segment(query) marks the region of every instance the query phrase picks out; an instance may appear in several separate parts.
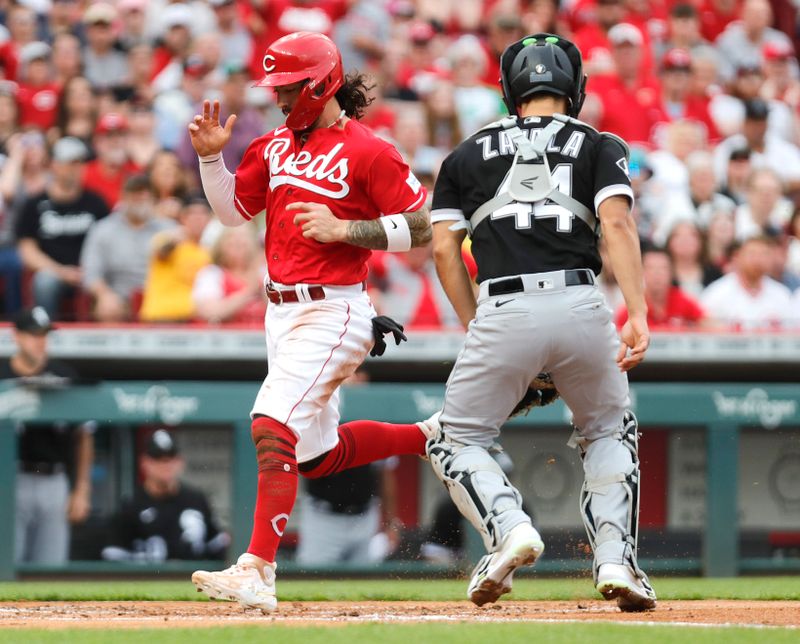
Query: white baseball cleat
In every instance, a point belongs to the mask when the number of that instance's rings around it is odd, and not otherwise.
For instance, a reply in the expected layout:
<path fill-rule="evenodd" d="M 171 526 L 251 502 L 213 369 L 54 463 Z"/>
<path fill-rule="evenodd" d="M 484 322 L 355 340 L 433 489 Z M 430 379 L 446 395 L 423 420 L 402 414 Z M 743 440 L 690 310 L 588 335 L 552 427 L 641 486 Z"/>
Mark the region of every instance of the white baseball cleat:
<path fill-rule="evenodd" d="M 224 570 L 215 572 L 195 571 L 192 575 L 192 581 L 199 591 L 211 598 L 238 602 L 242 607 L 259 609 L 263 612 L 270 612 L 275 610 L 277 606 L 275 579 L 275 563 L 264 563 L 260 558 L 246 552 L 240 556 L 235 564 Z"/>
<path fill-rule="evenodd" d="M 439 418 L 442 412 L 440 409 L 430 417 L 422 421 L 417 421 L 416 424 L 427 440 L 429 440 L 436 437 L 441 430 L 441 426 L 439 422 Z"/>
<path fill-rule="evenodd" d="M 538 532 L 529 523 L 523 523 L 512 529 L 504 540 L 499 550 L 483 557 L 473 571 L 467 593 L 470 600 L 478 606 L 497 601 L 500 596 L 511 591 L 513 571 L 520 567 L 533 564 L 544 551 L 544 545 Z"/>
<path fill-rule="evenodd" d="M 636 612 L 656 609 L 656 595 L 648 580 L 637 577 L 629 566 L 610 563 L 599 565 L 596 589 L 607 600 L 616 599 L 619 608 L 625 612 Z"/>

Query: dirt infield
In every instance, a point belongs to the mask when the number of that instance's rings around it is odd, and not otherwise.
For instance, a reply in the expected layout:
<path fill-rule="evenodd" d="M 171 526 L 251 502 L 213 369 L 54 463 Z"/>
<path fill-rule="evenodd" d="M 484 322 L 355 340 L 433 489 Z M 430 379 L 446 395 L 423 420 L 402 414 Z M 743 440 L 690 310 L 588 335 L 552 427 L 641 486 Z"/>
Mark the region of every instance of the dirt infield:
<path fill-rule="evenodd" d="M 800 628 L 800 602 L 784 601 L 704 601 L 665 601 L 654 611 L 636 614 L 621 613 L 613 604 L 600 601 L 506 601 L 479 609 L 467 602 L 383 602 L 283 602 L 275 613 L 263 615 L 258 611 L 245 611 L 232 604 L 220 602 L 130 602 L 0 602 L 0 628 L 105 628 L 198 627 L 264 623 L 288 625 L 318 626 L 373 622 L 395 623 L 450 622 L 587 621 L 656 623 L 694 625 L 778 626 Z"/>

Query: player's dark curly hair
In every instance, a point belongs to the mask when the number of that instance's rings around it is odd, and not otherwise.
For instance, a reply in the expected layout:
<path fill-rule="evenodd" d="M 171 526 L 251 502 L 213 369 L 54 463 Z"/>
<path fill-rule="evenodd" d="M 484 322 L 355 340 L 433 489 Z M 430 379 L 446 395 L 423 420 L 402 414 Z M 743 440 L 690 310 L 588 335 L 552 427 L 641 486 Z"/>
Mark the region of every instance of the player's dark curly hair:
<path fill-rule="evenodd" d="M 341 107 L 345 112 L 346 116 L 357 120 L 362 118 L 366 108 L 374 99 L 369 96 L 370 91 L 375 87 L 375 83 L 364 73 L 357 73 L 346 74 L 343 86 L 336 92 L 335 97 Z"/>

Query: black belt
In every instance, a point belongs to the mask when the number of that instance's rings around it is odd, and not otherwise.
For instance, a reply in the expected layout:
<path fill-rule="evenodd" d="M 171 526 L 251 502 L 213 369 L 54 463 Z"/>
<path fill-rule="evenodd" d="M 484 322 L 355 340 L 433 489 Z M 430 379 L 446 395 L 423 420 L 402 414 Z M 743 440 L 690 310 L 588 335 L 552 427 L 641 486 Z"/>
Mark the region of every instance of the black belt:
<path fill-rule="evenodd" d="M 65 463 L 57 462 L 27 462 L 23 461 L 19 463 L 19 470 L 24 473 L 44 475 L 50 475 L 62 473 L 66 471 Z"/>
<path fill-rule="evenodd" d="M 512 277 L 491 282 L 488 287 L 488 292 L 489 296 L 503 295 L 522 292 L 524 291 L 524 284 L 521 277 Z M 595 277 L 593 272 L 589 269 L 569 269 L 564 271 L 564 278 L 565 286 L 591 285 L 595 284 Z"/>

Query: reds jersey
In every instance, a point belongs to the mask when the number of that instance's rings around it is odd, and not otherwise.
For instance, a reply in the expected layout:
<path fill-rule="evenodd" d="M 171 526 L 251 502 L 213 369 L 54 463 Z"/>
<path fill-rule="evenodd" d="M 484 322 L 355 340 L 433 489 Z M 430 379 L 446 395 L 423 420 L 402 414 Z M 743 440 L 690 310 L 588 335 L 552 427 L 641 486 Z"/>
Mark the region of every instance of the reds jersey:
<path fill-rule="evenodd" d="M 326 204 L 337 218 L 348 220 L 369 220 L 384 215 L 415 211 L 425 203 L 427 194 L 394 147 L 376 136 L 357 121 L 348 120 L 343 128 L 322 128 L 313 130 L 304 145 L 287 127 L 281 127 L 253 141 L 248 148 L 236 173 L 234 202 L 239 213 L 248 220 L 267 208 L 265 249 L 270 279 L 283 284 L 303 283 L 337 285 L 355 284 L 367 278 L 367 260 L 372 252 L 346 243 L 322 243 L 302 237 L 302 226 L 293 224 L 294 217 L 301 212 L 285 208 L 296 201 Z"/>

